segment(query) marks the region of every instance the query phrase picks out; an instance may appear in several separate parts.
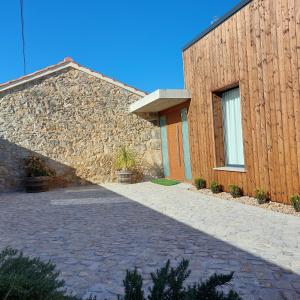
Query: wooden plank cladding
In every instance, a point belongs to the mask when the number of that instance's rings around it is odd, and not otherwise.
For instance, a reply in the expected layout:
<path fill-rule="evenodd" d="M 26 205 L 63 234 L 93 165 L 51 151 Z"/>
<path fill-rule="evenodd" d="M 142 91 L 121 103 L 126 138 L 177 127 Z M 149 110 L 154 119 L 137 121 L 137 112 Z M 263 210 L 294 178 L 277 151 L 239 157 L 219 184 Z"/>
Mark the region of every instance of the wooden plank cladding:
<path fill-rule="evenodd" d="M 227 190 L 229 184 L 237 184 L 244 189 L 245 194 L 254 195 L 255 188 L 261 188 L 270 193 L 272 200 L 277 202 L 288 203 L 291 195 L 300 193 L 300 0 L 253 0 L 217 27 L 183 51 L 185 82 L 185 88 L 191 91 L 192 98 L 189 111 L 190 144 L 193 178 L 201 176 L 209 182 L 216 179 Z M 220 138 L 222 131 L 221 121 L 218 116 L 221 109 L 216 91 L 228 88 L 238 83 L 240 91 L 245 167 L 245 172 L 232 172 L 214 169 L 223 160 L 224 150 L 221 145 Z"/>

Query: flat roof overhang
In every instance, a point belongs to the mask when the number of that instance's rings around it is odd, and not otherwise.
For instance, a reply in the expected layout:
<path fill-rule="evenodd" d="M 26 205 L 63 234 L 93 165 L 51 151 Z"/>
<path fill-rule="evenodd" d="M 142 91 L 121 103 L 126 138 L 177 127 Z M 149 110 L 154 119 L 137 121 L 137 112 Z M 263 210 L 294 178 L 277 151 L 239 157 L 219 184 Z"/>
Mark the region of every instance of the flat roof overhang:
<path fill-rule="evenodd" d="M 172 90 L 168 89 L 159 89 L 152 93 L 137 101 L 130 106 L 130 112 L 134 113 L 151 112 L 159 112 L 177 105 L 183 103 L 191 98 L 189 91 L 184 89 L 176 89 Z"/>

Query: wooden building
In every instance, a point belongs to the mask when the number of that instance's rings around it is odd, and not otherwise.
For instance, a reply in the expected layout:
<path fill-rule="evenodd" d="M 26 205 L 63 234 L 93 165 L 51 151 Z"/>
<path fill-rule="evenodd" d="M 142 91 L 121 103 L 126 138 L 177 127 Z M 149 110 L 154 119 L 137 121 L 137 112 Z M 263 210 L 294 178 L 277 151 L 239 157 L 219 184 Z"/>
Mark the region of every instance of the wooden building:
<path fill-rule="evenodd" d="M 166 133 L 174 134 L 169 140 L 168 149 L 163 158 L 168 154 L 168 159 L 174 159 L 174 137 L 178 136 L 169 129 L 173 123 L 182 124 L 181 120 L 168 116 L 169 112 L 164 109 L 186 104 L 189 136 L 190 162 L 192 178 L 180 178 L 187 180 L 202 177 L 210 184 L 212 180 L 216 180 L 227 190 L 229 184 L 236 184 L 243 188 L 245 194 L 254 195 L 255 188 L 260 188 L 270 193 L 271 199 L 279 202 L 288 203 L 291 195 L 300 193 L 300 0 L 245 0 L 185 47 L 183 53 L 185 84 L 185 95 L 176 95 L 171 99 L 156 98 L 156 109 L 151 109 L 151 104 L 131 108 L 142 111 L 144 106 L 149 111 L 158 111 L 162 117 L 166 116 L 166 124 L 161 124 L 167 127 Z M 181 139 L 177 138 L 178 148 L 177 153 L 184 152 L 184 146 Z M 172 163 L 169 163 L 169 176 L 172 177 Z M 168 103 L 172 103 L 167 107 L 159 103 Z M 181 124 L 179 134 L 184 135 Z"/>

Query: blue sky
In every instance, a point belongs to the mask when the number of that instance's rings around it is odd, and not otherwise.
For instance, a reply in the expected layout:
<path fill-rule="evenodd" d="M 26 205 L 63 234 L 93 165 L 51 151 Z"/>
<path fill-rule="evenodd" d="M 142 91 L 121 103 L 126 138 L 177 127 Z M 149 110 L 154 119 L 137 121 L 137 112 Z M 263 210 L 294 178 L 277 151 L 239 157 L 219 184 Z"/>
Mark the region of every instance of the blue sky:
<path fill-rule="evenodd" d="M 158 88 L 183 88 L 182 47 L 209 26 L 214 17 L 220 17 L 237 4 L 240 0 L 212 0 L 208 1 L 192 0 L 118 0 L 114 1 L 92 0 L 24 0 L 25 30 L 28 73 L 63 60 L 65 56 L 70 56 L 77 62 L 94 70 L 145 91 L 150 92 Z M 0 26 L 1 30 L 0 65 L 0 82 L 4 82 L 23 75 L 20 24 L 19 0 L 2 0 L 0 4 Z"/>

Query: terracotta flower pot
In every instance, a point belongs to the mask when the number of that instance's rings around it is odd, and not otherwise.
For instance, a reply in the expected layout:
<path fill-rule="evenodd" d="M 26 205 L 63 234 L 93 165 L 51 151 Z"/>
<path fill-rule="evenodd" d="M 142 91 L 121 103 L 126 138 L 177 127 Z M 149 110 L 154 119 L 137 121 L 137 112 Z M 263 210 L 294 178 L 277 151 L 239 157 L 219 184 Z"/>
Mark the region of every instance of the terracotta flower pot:
<path fill-rule="evenodd" d="M 27 193 L 34 193 L 45 192 L 49 190 L 49 185 L 50 177 L 46 176 L 40 176 L 36 177 L 25 177 L 23 181 L 24 182 L 24 186 Z"/>
<path fill-rule="evenodd" d="M 117 176 L 117 179 L 118 183 L 127 184 L 131 184 L 132 182 L 132 178 L 133 174 L 132 171 L 126 170 L 121 170 L 116 172 Z"/>

